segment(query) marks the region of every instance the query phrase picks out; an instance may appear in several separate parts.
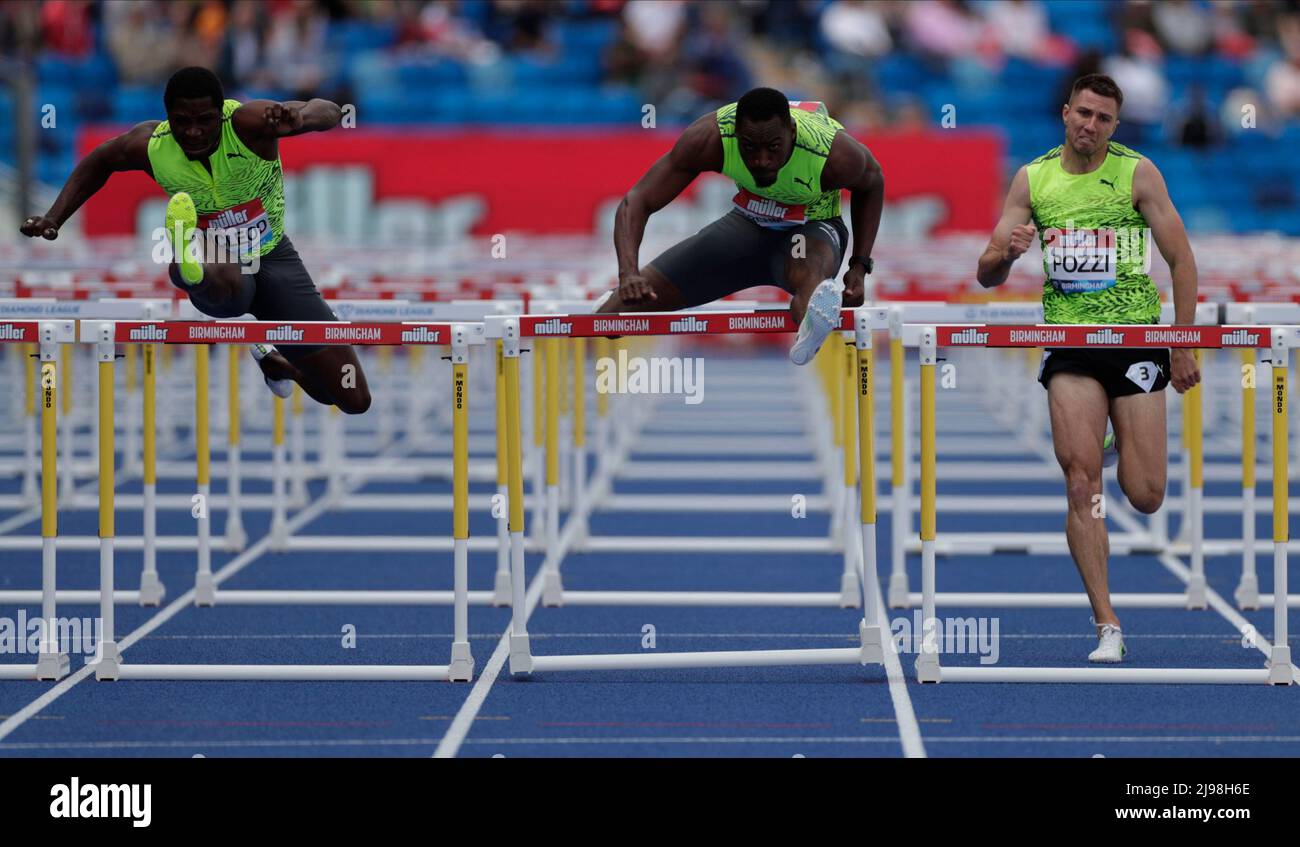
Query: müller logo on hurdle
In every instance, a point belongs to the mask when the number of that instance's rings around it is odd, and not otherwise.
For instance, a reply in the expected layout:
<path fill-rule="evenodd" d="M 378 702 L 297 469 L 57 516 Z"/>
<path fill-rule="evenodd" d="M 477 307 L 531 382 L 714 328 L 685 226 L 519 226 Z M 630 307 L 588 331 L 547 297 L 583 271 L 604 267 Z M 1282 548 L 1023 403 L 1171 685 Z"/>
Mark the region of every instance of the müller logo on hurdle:
<path fill-rule="evenodd" d="M 129 339 L 132 341 L 150 341 L 165 342 L 168 336 L 169 330 L 154 324 L 147 324 L 129 330 Z"/>
<path fill-rule="evenodd" d="M 435 330 L 431 331 L 427 326 L 419 326 L 408 330 L 404 330 L 401 334 L 401 341 L 404 343 L 439 343 L 440 331 Z"/>
<path fill-rule="evenodd" d="M 1109 328 L 1104 328 L 1097 331 L 1087 333 L 1085 339 L 1088 344 L 1099 345 L 1120 345 L 1124 344 L 1125 332 L 1116 332 Z"/>
<path fill-rule="evenodd" d="M 1260 337 L 1260 333 L 1253 333 L 1243 328 L 1222 335 L 1221 342 L 1224 346 L 1258 347 Z"/>
<path fill-rule="evenodd" d="M 280 342 L 301 341 L 304 336 L 304 330 L 296 329 L 291 325 L 283 325 L 272 329 L 268 329 L 265 336 L 267 341 Z"/>
<path fill-rule="evenodd" d="M 693 316 L 689 316 L 682 319 L 671 321 L 669 327 L 669 331 L 675 333 L 695 333 L 708 331 L 708 321 L 699 319 Z"/>
<path fill-rule="evenodd" d="M 534 335 L 569 335 L 572 331 L 573 324 L 570 322 L 565 322 L 558 318 L 554 318 L 534 324 L 533 331 Z"/>
<path fill-rule="evenodd" d="M 14 324 L 0 324 L 0 340 L 11 341 L 22 341 L 26 340 L 26 328 L 13 325 Z"/>
<path fill-rule="evenodd" d="M 950 344 L 955 345 L 983 345 L 987 343 L 989 338 L 989 333 L 980 331 L 973 327 L 971 327 L 953 334 L 950 339 Z"/>

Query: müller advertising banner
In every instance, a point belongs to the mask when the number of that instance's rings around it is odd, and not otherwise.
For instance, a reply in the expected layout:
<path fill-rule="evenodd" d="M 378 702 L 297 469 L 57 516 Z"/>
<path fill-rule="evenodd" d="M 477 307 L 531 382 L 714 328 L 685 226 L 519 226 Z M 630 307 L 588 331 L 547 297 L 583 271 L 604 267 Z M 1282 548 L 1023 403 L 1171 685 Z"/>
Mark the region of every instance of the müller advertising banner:
<path fill-rule="evenodd" d="M 396 232 L 445 238 L 459 235 L 486 236 L 508 232 L 567 235 L 609 233 L 616 203 L 649 166 L 673 145 L 677 132 L 644 130 L 400 131 L 343 128 L 284 140 L 279 146 L 286 177 L 287 231 L 292 235 L 368 239 Z M 886 171 L 890 219 L 904 222 L 915 235 L 986 230 L 995 223 L 1002 189 L 1002 140 L 993 132 L 951 130 L 903 134 L 855 135 L 866 142 Z M 116 174 L 82 211 L 84 231 L 88 236 L 146 234 L 161 223 L 162 191 L 143 173 Z M 736 188 L 724 178 L 710 173 L 697 180 L 684 195 L 656 216 L 690 233 L 727 210 Z M 84 130 L 78 146 L 83 155 L 123 127 L 95 127 Z"/>

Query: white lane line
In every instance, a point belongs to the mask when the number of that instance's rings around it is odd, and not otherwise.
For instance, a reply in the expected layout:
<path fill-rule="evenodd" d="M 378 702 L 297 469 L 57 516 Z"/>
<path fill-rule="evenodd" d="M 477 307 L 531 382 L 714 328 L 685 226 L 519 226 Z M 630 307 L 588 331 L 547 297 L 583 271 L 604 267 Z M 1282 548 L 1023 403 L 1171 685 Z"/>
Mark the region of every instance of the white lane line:
<path fill-rule="evenodd" d="M 757 633 L 735 632 L 707 633 L 671 633 L 657 632 L 657 639 L 686 638 L 739 639 L 809 639 L 838 641 L 851 645 L 858 639 L 841 633 Z M 168 634 L 152 636 L 153 640 L 246 640 L 305 639 L 338 640 L 338 633 L 302 634 Z M 1141 639 L 1170 640 L 1199 639 L 1232 641 L 1236 636 L 1225 633 L 1125 633 L 1125 640 Z M 599 638 L 641 640 L 643 633 L 595 632 L 548 632 L 530 634 L 531 640 L 574 638 Z M 1023 640 L 1054 639 L 1077 640 L 1095 640 L 1095 636 L 1085 632 L 1070 633 L 1021 633 L 999 634 L 1000 639 Z M 357 639 L 453 639 L 454 632 L 439 633 L 357 633 Z M 498 632 L 469 633 L 470 640 L 495 640 L 501 638 Z M 1300 634 L 1295 634 L 1290 640 L 1300 640 Z M 955 640 L 958 636 L 952 635 L 949 640 Z"/>
<path fill-rule="evenodd" d="M 88 663 L 71 674 L 0 724 L 0 741 L 10 735 L 25 722 L 64 694 L 81 681 L 93 675 L 94 667 Z M 191 588 L 119 642 L 119 649 L 123 652 L 142 638 L 192 604 L 195 591 Z M 218 584 L 242 569 L 269 549 L 272 538 L 268 535 L 253 545 L 222 568 L 213 576 Z M 287 530 L 290 535 L 305 523 L 316 518 L 327 507 L 330 498 L 326 495 L 288 521 Z"/>
<path fill-rule="evenodd" d="M 904 756 L 908 758 L 925 758 L 926 754 L 919 727 L 906 686 L 906 680 L 898 657 L 896 641 L 882 633 L 884 660 L 890 695 L 898 724 L 899 738 L 902 744 Z M 887 614 L 882 599 L 877 591 L 878 609 L 879 620 L 887 620 Z"/>

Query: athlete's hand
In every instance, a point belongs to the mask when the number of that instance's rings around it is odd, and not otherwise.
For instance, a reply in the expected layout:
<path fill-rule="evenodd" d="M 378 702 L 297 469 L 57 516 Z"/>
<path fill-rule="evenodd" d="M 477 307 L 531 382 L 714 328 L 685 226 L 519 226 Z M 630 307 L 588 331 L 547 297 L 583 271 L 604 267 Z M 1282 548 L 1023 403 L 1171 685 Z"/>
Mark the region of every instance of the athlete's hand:
<path fill-rule="evenodd" d="M 1171 371 L 1170 382 L 1178 393 L 1183 393 L 1197 384 L 1201 381 L 1201 375 L 1192 350 L 1188 348 L 1173 348 L 1170 355 L 1171 359 Z"/>
<path fill-rule="evenodd" d="M 620 275 L 618 291 L 621 300 L 624 304 L 637 303 L 657 300 L 657 296 L 649 280 L 637 272 L 624 275 Z"/>
<path fill-rule="evenodd" d="M 39 215 L 26 218 L 20 227 L 21 234 L 30 237 L 43 237 L 48 240 L 54 240 L 58 237 L 59 226 L 54 220 Z"/>
<path fill-rule="evenodd" d="M 269 128 L 277 135 L 282 136 L 299 130 L 303 127 L 304 119 L 300 107 L 279 103 L 273 103 L 264 109 L 264 118 Z"/>
<path fill-rule="evenodd" d="M 1035 225 L 1032 223 L 1019 225 L 1012 230 L 1009 244 L 1005 253 L 1005 260 L 1009 262 L 1015 261 L 1029 249 L 1037 232 Z"/>
<path fill-rule="evenodd" d="M 843 296 L 843 307 L 850 308 L 861 306 L 864 301 L 864 286 L 865 270 L 861 264 L 855 262 L 846 272 L 843 278 L 844 287 Z"/>

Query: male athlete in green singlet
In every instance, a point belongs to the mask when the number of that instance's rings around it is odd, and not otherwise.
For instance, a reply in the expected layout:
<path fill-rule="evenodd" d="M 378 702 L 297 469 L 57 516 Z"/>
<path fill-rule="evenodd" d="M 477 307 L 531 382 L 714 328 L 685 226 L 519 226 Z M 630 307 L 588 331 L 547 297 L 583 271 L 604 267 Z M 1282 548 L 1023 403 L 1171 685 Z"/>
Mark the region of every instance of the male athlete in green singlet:
<path fill-rule="evenodd" d="M 220 80 L 209 70 L 193 66 L 176 72 L 167 83 L 163 98 L 167 121 L 146 121 L 102 144 L 80 161 L 47 214 L 26 219 L 20 229 L 24 235 L 54 240 L 64 222 L 117 171 L 145 171 L 169 196 L 165 227 L 176 258 L 169 267 L 169 277 L 203 313 L 227 319 L 250 313 L 262 321 L 332 321 L 337 319 L 315 287 L 295 249 L 283 231 L 284 199 L 278 139 L 308 132 L 328 130 L 340 124 L 341 110 L 336 104 L 316 98 L 308 102 L 237 101 L 225 99 Z M 287 397 L 295 381 L 317 401 L 349 413 L 363 413 L 370 405 L 370 395 L 357 357 L 352 347 L 285 345 L 283 351 L 255 344 L 253 350 L 274 393 Z M 204 255 L 190 241 L 198 228 L 225 256 Z"/>
<path fill-rule="evenodd" d="M 1159 322 L 1161 298 L 1149 275 L 1151 234 L 1172 273 L 1175 325 L 1192 325 L 1197 297 L 1197 269 L 1186 234 L 1159 170 L 1139 153 L 1109 140 L 1117 125 L 1123 95 L 1110 77 L 1095 74 L 1078 78 L 1063 112 L 1065 143 L 1021 168 L 1013 180 L 1002 216 L 978 265 L 978 279 L 985 288 L 1003 284 L 1013 263 L 1039 234 L 1044 257 L 1043 306 L 1047 324 L 1139 324 Z M 1099 646 L 1088 658 L 1094 662 L 1120 662 L 1125 652 L 1120 624 L 1110 601 L 1107 564 L 1109 545 L 1104 519 L 1093 518 L 1094 496 L 1100 495 L 1108 416 L 1114 428 L 1113 445 L 1118 451 L 1118 480 L 1129 502 L 1141 513 L 1154 513 L 1163 502 L 1166 478 L 1166 431 L 1164 386 L 1171 383 L 1180 394 L 1199 382 L 1200 375 L 1191 349 L 1159 350 L 1135 349 L 1055 349 L 1045 353 L 1039 379 L 1047 387 L 1055 453 L 1065 475 L 1068 501 L 1067 534 L 1069 548 L 1086 587 L 1098 629 Z"/>
<path fill-rule="evenodd" d="M 851 136 L 816 102 L 793 103 L 775 89 L 759 88 L 746 93 L 739 101 L 698 118 L 628 192 L 617 210 L 614 231 L 620 285 L 603 300 L 599 312 L 672 311 L 710 302 L 745 288 L 761 285 L 779 286 L 792 295 L 790 309 L 800 329 L 789 355 L 797 365 L 808 363 L 838 322 L 840 307 L 862 304 L 864 275 L 872 270 L 871 254 L 879 226 L 885 189 L 881 168 L 867 148 Z M 733 210 L 641 268 L 637 259 L 647 219 L 678 196 L 700 173 L 717 171 L 737 182 Z M 854 251 L 842 283 L 835 278 L 850 244 L 841 213 L 841 190 L 849 189 Z"/>

